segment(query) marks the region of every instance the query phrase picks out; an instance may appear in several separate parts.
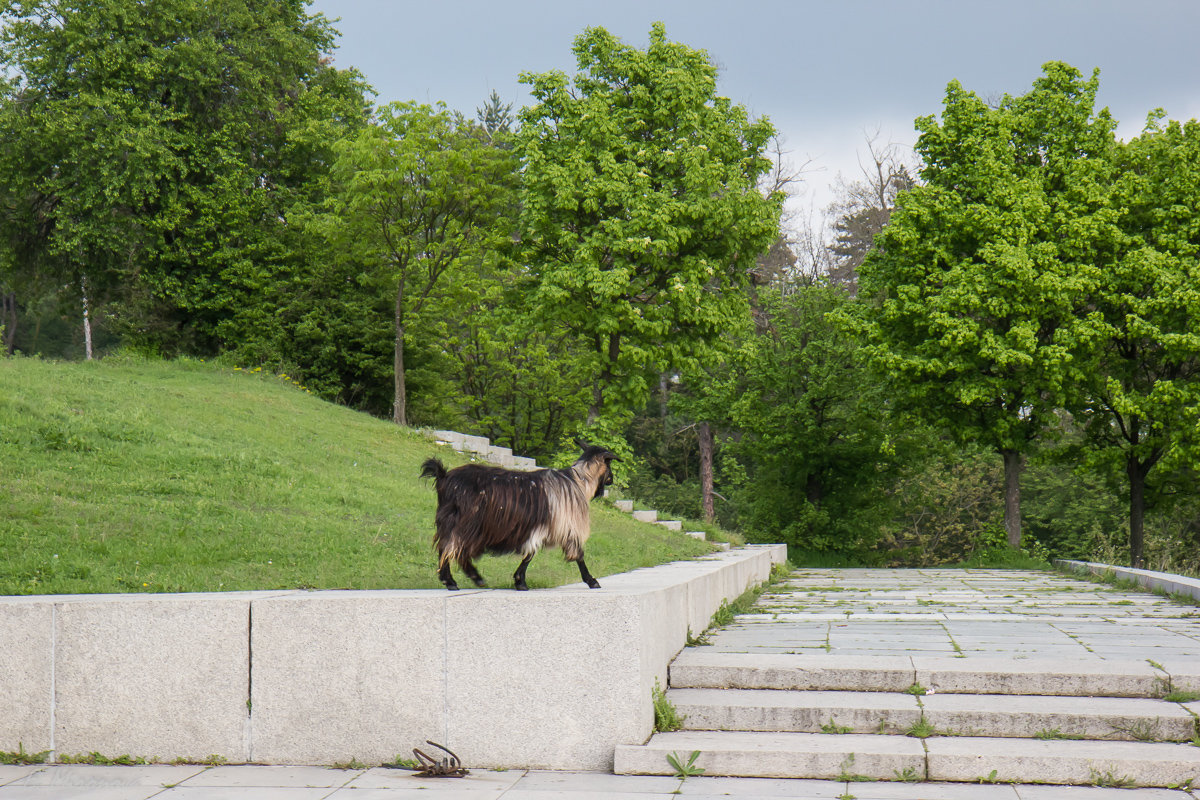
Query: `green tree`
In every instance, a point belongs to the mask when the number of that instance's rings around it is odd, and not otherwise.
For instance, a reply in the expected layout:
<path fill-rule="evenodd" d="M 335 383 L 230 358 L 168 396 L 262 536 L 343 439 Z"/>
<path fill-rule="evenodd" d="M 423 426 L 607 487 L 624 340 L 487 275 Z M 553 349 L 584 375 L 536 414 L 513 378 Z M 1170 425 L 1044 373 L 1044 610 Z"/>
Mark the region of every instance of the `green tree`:
<path fill-rule="evenodd" d="M 859 270 L 861 296 L 872 301 L 871 312 L 861 322 L 876 363 L 894 380 L 898 401 L 964 443 L 977 442 L 998 452 L 1004 463 L 1006 534 L 1011 547 L 1021 546 L 1019 479 L 1026 451 L 1056 424 L 1056 411 L 1066 403 L 1070 391 L 1089 377 L 1085 354 L 1097 335 L 1097 319 L 1085 313 L 1091 293 L 1117 252 L 1121 238 L 1112 206 L 1114 124 L 1106 110 L 1094 110 L 1098 76 L 1086 80 L 1069 65 L 1051 62 L 1025 96 L 1006 96 L 994 108 L 956 82 L 949 84 L 941 121 L 931 116 L 917 120 L 923 183 L 900 195 L 890 221 Z"/>
<path fill-rule="evenodd" d="M 1116 455 L 1129 487 L 1129 549 L 1131 566 L 1144 565 L 1144 512 L 1170 484 L 1169 476 L 1192 477 L 1200 454 L 1200 212 L 1200 125 L 1196 121 L 1163 123 L 1153 114 L 1145 132 L 1122 148 L 1120 162 L 1121 227 L 1127 236 L 1118 259 L 1101 274 L 1093 301 L 1097 316 L 1102 316 L 1100 351 L 1072 409 L 1102 457 Z"/>
<path fill-rule="evenodd" d="M 159 349 L 215 350 L 244 327 L 230 324 L 293 255 L 286 243 L 285 213 L 323 163 L 316 153 L 292 147 L 292 133 L 318 119 L 350 124 L 363 116 L 363 85 L 354 72 L 339 72 L 327 64 L 335 33 L 323 16 L 306 14 L 303 0 L 84 0 L 10 0 L 2 5 L 5 25 L 0 38 L 0 69 L 13 76 L 0 115 L 0 178 L 13 200 L 0 220 L 18 256 L 16 272 L 48 274 L 92 307 L 114 298 L 116 318 L 127 334 Z"/>
<path fill-rule="evenodd" d="M 737 489 L 740 522 L 754 533 L 783 538 L 790 544 L 809 551 L 854 551 L 869 545 L 890 513 L 886 502 L 880 502 L 897 475 L 896 463 L 908 453 L 907 437 L 893 432 L 887 412 L 888 394 L 870 369 L 859 340 L 833 324 L 829 315 L 854 304 L 842 288 L 819 283 L 811 286 L 761 290 L 757 331 L 746 336 L 730 360 L 728 373 L 710 376 L 711 384 L 700 391 L 706 398 L 692 407 L 738 435 L 724 449 L 744 466 L 750 479 Z"/>
<path fill-rule="evenodd" d="M 408 423 L 405 348 L 408 327 L 446 280 L 447 273 L 463 265 L 494 233 L 493 224 L 510 193 L 504 190 L 516 174 L 510 153 L 488 144 L 475 127 L 458 119 L 442 105 L 435 107 L 412 102 L 391 104 L 380 109 L 375 123 L 336 144 L 327 211 L 313 222 L 348 259 L 362 267 L 362 279 L 391 300 L 393 348 L 393 420 L 400 425 Z"/>
<path fill-rule="evenodd" d="M 564 73 L 522 74 L 536 102 L 522 111 L 518 148 L 523 163 L 522 238 L 532 285 L 531 302 L 538 318 L 584 342 L 592 388 L 589 422 L 595 422 L 614 401 L 620 409 L 640 408 L 660 373 L 681 366 L 745 315 L 747 273 L 776 237 L 783 195 L 762 196 L 755 185 L 772 164 L 762 155 L 773 131 L 767 120 L 750 121 L 744 108 L 716 94 L 717 69 L 705 52 L 668 41 L 662 23 L 654 24 L 646 51 L 625 45 L 602 28 L 588 28 L 573 43 L 579 70 L 572 83 Z"/>

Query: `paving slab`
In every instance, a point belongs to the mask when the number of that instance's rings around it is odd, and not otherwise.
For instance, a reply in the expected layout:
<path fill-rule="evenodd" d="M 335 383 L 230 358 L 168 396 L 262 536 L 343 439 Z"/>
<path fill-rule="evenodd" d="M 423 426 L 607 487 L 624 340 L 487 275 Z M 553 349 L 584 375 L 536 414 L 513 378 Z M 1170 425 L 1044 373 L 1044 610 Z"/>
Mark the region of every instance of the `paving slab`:
<path fill-rule="evenodd" d="M 336 790 L 327 788 L 283 787 L 190 787 L 181 786 L 169 788 L 153 796 L 154 800 L 327 800 Z M 91 800 L 90 794 L 72 800 Z M 375 800 L 365 797 L 360 800 Z"/>
<path fill-rule="evenodd" d="M 676 800 L 677 795 L 673 793 L 595 792 L 591 791 L 559 790 L 527 790 L 518 787 L 506 792 L 502 796 L 503 800 Z M 746 800 L 757 800 L 755 797 Z M 386 797 L 379 800 L 388 800 Z M 357 800 L 356 794 L 353 800 Z"/>
<path fill-rule="evenodd" d="M 166 765 L 112 766 L 77 765 L 46 765 L 25 777 L 13 782 L 8 786 L 93 787 L 114 787 L 123 786 L 156 787 L 173 786 L 203 771 L 205 767 L 190 765 L 180 766 Z"/>
<path fill-rule="evenodd" d="M 1016 787 L 1009 785 L 984 785 L 976 784 L 881 782 L 857 782 L 847 786 L 847 791 L 858 800 L 928 800 L 1019 800 Z"/>
<path fill-rule="evenodd" d="M 671 793 L 678 789 L 683 781 L 675 777 L 647 775 L 617 775 L 609 773 L 591 772 L 530 771 L 523 774 L 518 771 L 513 784 L 524 790 L 553 791 L 564 791 L 659 793 Z"/>
<path fill-rule="evenodd" d="M 34 786 L 11 786 L 0 786 L 0 800 L 146 800 L 164 797 L 163 787 L 133 786 L 80 787 Z"/>
<path fill-rule="evenodd" d="M 187 787 L 256 787 L 327 788 L 344 786 L 363 774 L 365 770 L 348 770 L 309 766 L 234 765 L 208 768 L 178 784 Z"/>
<path fill-rule="evenodd" d="M 26 777 L 46 767 L 40 765 L 0 765 L 0 787 Z"/>
<path fill-rule="evenodd" d="M 824 781 L 799 779 L 709 777 L 701 776 L 682 780 L 677 794 L 690 798 L 733 797 L 743 800 L 747 798 L 802 798 L 806 800 L 833 800 L 844 796 L 846 792 L 846 783 L 842 781 Z"/>
<path fill-rule="evenodd" d="M 460 778 L 437 778 L 419 777 L 409 770 L 385 768 L 374 768 L 349 781 L 344 787 L 330 796 L 331 800 L 371 800 L 376 797 L 384 800 L 403 798 L 437 798 L 441 800 L 454 800 L 459 797 L 468 800 L 482 800 L 504 796 L 526 774 L 521 770 L 494 770 L 472 769 L 467 776 Z"/>

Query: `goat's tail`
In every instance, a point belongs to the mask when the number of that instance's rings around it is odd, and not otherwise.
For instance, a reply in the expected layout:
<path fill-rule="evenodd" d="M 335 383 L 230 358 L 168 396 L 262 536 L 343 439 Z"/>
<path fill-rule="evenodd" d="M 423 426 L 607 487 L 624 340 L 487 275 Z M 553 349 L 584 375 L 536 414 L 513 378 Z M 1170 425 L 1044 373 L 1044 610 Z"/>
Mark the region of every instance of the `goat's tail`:
<path fill-rule="evenodd" d="M 440 484 L 447 475 L 447 471 L 443 463 L 438 458 L 429 458 L 422 464 L 421 477 L 426 478 L 433 478 L 436 484 Z"/>

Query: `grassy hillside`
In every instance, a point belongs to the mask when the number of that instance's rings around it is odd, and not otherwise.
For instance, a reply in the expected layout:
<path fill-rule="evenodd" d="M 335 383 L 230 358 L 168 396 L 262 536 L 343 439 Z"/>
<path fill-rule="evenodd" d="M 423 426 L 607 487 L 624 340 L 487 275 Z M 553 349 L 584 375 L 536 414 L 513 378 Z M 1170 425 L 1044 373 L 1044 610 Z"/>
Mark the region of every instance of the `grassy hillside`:
<path fill-rule="evenodd" d="M 196 362 L 160 362 L 121 357 L 90 363 L 57 363 L 26 359 L 0 360 L 0 594 L 216 591 L 310 587 L 368 589 L 438 587 L 431 541 L 436 500 L 432 485 L 418 478 L 420 462 L 435 454 L 452 466 L 465 459 L 416 433 L 312 397 L 280 377 L 252 374 Z M 655 526 L 634 522 L 602 501 L 593 501 L 593 535 L 587 546 L 588 566 L 597 577 L 707 552 L 710 546 Z M 529 567 L 528 581 L 535 588 L 578 581 L 578 571 L 554 549 L 540 554 Z M 508 589 L 517 558 L 484 558 L 479 567 L 491 585 Z"/>

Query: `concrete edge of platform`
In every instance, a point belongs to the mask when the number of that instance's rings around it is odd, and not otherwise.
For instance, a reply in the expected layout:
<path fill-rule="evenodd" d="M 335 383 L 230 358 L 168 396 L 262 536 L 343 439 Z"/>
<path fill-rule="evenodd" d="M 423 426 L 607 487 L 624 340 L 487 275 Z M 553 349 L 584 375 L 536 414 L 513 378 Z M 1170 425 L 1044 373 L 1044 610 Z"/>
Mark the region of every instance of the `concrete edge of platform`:
<path fill-rule="evenodd" d="M 616 744 L 645 741 L 654 727 L 651 691 L 691 632 L 703 630 L 721 603 L 768 579 L 772 566 L 786 559 L 785 546 L 763 544 L 605 577 L 601 591 L 575 585 L 531 592 L 488 590 L 316 591 L 0 597 L 0 751 L 49 752 L 50 758 L 93 752 L 152 760 L 284 764 L 387 763 L 417 747 L 441 757 L 425 740 L 446 744 L 471 768 L 609 769 Z"/>
<path fill-rule="evenodd" d="M 1172 595 L 1185 595 L 1200 602 L 1200 579 L 1154 571 L 1109 565 L 1101 563 L 1062 559 L 1055 559 L 1054 564 L 1072 572 L 1087 573 L 1103 577 L 1109 575 L 1119 579 L 1131 580 L 1146 589 Z"/>

